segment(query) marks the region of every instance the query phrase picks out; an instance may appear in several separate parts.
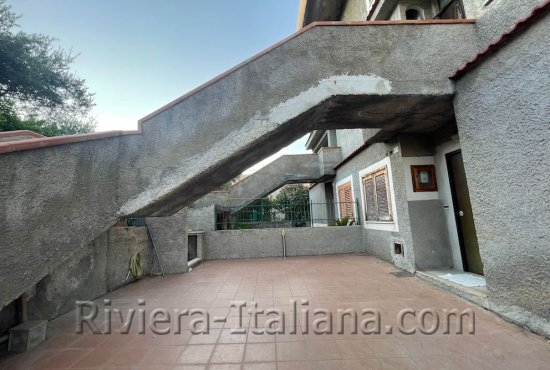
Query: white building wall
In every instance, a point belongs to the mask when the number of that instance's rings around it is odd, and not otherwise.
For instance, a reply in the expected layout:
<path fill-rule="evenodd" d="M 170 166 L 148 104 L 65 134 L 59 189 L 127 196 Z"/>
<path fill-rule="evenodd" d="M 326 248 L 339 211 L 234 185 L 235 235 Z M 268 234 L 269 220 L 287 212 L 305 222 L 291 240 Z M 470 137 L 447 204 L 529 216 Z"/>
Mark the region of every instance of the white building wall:
<path fill-rule="evenodd" d="M 342 148 L 342 155 L 344 159 L 364 144 L 363 129 L 346 129 L 344 130 L 336 130 L 337 141 L 337 145 Z"/>

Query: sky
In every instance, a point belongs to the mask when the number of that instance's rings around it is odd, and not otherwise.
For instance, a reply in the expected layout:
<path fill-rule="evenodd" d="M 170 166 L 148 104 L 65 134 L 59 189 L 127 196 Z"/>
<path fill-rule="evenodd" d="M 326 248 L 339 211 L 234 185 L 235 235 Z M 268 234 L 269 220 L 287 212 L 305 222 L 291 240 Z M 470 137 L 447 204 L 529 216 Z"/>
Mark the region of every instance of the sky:
<path fill-rule="evenodd" d="M 136 129 L 139 119 L 293 33 L 296 29 L 299 0 L 103 0 L 84 1 L 78 0 L 7 0 L 14 12 L 23 16 L 18 20 L 20 30 L 30 33 L 40 33 L 57 38 L 57 45 L 78 55 L 72 67 L 78 76 L 85 79 L 88 87 L 95 95 L 95 107 L 92 113 L 98 122 L 97 131 Z M 272 160 L 283 154 L 305 153 L 305 137 L 270 158 Z M 269 161 L 265 161 L 247 172 L 251 172 Z"/>

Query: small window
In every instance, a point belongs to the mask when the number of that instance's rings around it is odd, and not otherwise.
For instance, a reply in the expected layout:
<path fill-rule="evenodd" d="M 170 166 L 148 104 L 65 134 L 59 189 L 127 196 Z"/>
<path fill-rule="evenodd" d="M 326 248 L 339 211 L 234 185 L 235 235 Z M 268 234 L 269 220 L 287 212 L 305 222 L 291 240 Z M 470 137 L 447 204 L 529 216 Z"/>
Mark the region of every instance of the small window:
<path fill-rule="evenodd" d="M 362 181 L 364 197 L 365 213 L 365 221 L 370 222 L 377 221 L 392 222 L 392 220 L 390 193 L 388 184 L 387 167 L 384 168 L 368 174 L 362 177 Z"/>
<path fill-rule="evenodd" d="M 406 20 L 423 20 L 423 17 L 420 11 L 416 9 L 412 8 L 407 10 L 406 11 Z"/>
<path fill-rule="evenodd" d="M 339 215 L 341 219 L 346 217 L 350 219 L 355 219 L 354 210 L 354 202 L 352 194 L 352 185 L 350 181 L 338 187 L 338 196 L 339 208 L 340 213 Z"/>

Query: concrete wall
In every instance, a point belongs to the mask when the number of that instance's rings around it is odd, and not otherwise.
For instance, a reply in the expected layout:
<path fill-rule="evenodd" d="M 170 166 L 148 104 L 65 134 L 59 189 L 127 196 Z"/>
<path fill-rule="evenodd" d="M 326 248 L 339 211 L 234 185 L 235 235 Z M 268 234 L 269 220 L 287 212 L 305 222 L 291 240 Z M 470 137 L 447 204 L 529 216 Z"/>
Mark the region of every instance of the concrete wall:
<path fill-rule="evenodd" d="M 134 253 L 139 251 L 142 258 L 144 269 L 144 274 L 150 274 L 154 257 L 151 242 L 149 236 L 145 227 L 113 227 L 107 232 L 108 240 L 106 245 L 107 251 L 107 261 L 105 273 L 106 283 L 106 291 L 111 291 L 123 286 L 135 280 L 132 274 L 128 277 L 129 262 L 131 257 Z M 155 272 L 158 272 L 158 263 L 155 258 Z"/>
<path fill-rule="evenodd" d="M 197 231 L 214 231 L 216 228 L 216 215 L 215 204 L 213 204 L 203 207 L 198 206 L 192 207 L 187 207 L 187 226 L 188 230 Z"/>
<path fill-rule="evenodd" d="M 491 305 L 494 310 L 538 332 L 550 335 L 550 311 L 547 306 L 550 301 L 550 198 L 550 162 L 547 155 L 550 150 L 550 73 L 550 54 L 547 49 L 550 44 L 550 17 L 546 11 L 546 16 L 479 65 L 457 82 L 457 95 L 455 99 L 455 110 L 481 255 L 483 261 Z M 508 2 L 511 8 L 520 5 L 525 8 L 525 2 Z M 504 1 L 498 1 L 505 11 Z"/>
<path fill-rule="evenodd" d="M 76 258 L 69 260 L 39 282 L 35 288 L 31 290 L 33 295 L 28 302 L 28 311 L 29 319 L 52 319 L 73 309 L 76 300 L 91 300 L 123 286 L 136 280 L 132 274 L 128 275 L 130 258 L 136 252 L 140 252 L 141 256 L 144 275 L 149 275 L 152 269 L 158 275 L 161 271 L 153 252 L 153 248 L 146 227 L 113 227 L 107 232 L 103 234 L 87 246 L 83 257 Z M 171 218 L 158 218 L 146 219 L 155 240 L 160 259 L 166 273 L 187 272 L 187 233 L 184 229 L 185 212 L 181 212 Z"/>
<path fill-rule="evenodd" d="M 409 213 L 401 153 L 397 142 L 387 144 L 381 143 L 370 145 L 355 157 L 338 169 L 334 183 L 344 180 L 351 176 L 352 181 L 353 197 L 359 201 L 359 214 L 363 228 L 364 240 L 367 253 L 393 263 L 397 266 L 408 271 L 415 271 L 415 263 L 412 234 L 409 221 Z M 385 225 L 366 223 L 364 219 L 364 206 L 361 193 L 360 171 L 365 169 L 385 159 L 388 158 L 392 179 L 392 185 L 394 192 L 395 209 L 393 217 L 395 222 L 391 225 Z M 394 242 L 402 244 L 404 251 L 404 256 L 394 254 L 393 247 Z M 334 194 L 338 194 L 335 188 Z M 389 154 L 391 150 L 393 154 Z"/>
<path fill-rule="evenodd" d="M 327 226 L 327 217 L 328 219 L 326 205 L 327 201 L 325 193 L 325 184 L 321 183 L 315 185 L 309 189 L 309 199 L 312 204 L 311 215 L 313 222 L 313 227 L 322 226 Z"/>
<path fill-rule="evenodd" d="M 187 271 L 187 258 L 188 254 L 187 245 L 188 242 L 186 221 L 187 217 L 185 208 L 173 216 L 167 217 L 161 217 L 147 218 L 146 221 L 150 231 L 151 237 L 154 241 L 157 251 L 165 273 L 169 274 L 174 273 L 181 273 Z"/>
<path fill-rule="evenodd" d="M 463 0 L 467 18 L 476 18 L 476 33 L 478 45 L 481 49 L 499 37 L 503 33 L 510 29 L 520 20 L 528 16 L 535 7 L 545 2 L 545 0 L 518 0 L 514 1 L 504 0 L 495 0 L 486 6 L 482 6 L 488 1 L 484 0 Z"/>
<path fill-rule="evenodd" d="M 317 184 L 309 190 L 309 194 L 310 202 L 312 203 L 311 208 L 313 224 L 313 227 L 322 227 L 332 225 L 334 225 L 337 218 L 336 213 L 336 205 L 334 204 L 335 200 L 333 190 L 333 182 L 323 183 Z"/>
<path fill-rule="evenodd" d="M 244 230 L 217 231 L 204 233 L 205 253 L 206 260 L 248 258 L 271 257 L 283 257 L 283 251 L 282 230 L 285 233 L 287 256 L 316 255 L 348 253 L 361 253 L 365 251 L 362 245 L 362 235 L 361 228 L 357 226 L 347 227 L 305 228 L 271 229 Z"/>
<path fill-rule="evenodd" d="M 344 159 L 351 154 L 365 142 L 363 136 L 363 130 L 359 129 L 346 129 L 342 130 L 336 130 L 337 142 L 338 146 L 342 149 L 342 155 Z"/>
<path fill-rule="evenodd" d="M 32 291 L 36 293 L 28 302 L 27 311 L 30 319 L 53 319 L 73 309 L 76 300 L 88 300 L 93 299 L 125 285 L 135 280 L 131 273 L 128 279 L 129 261 L 134 252 L 140 251 L 145 274 L 149 274 L 152 260 L 152 249 L 146 229 L 142 227 L 113 227 L 108 232 L 103 234 L 88 245 L 88 252 L 84 257 L 68 261 L 38 283 Z"/>
<path fill-rule="evenodd" d="M 453 266 L 451 257 L 452 253 L 449 238 L 449 231 L 446 212 L 453 216 L 452 202 L 450 208 L 445 208 L 440 195 L 441 191 L 445 191 L 450 195 L 449 181 L 444 182 L 436 181 L 438 185 L 437 191 L 421 192 L 415 192 L 413 188 L 413 180 L 411 172 L 411 165 L 435 165 L 436 179 L 440 181 L 442 177 L 448 177 L 446 166 L 436 165 L 434 153 L 435 149 L 433 144 L 428 141 L 424 142 L 421 138 L 415 140 L 406 136 L 399 139 L 403 165 L 404 184 L 406 189 L 410 223 L 413 241 L 416 267 L 422 270 L 437 268 L 448 268 Z M 456 230 L 456 225 L 452 225 L 453 229 Z M 447 198 L 445 205 L 449 204 Z"/>
<path fill-rule="evenodd" d="M 424 270 L 438 268 L 448 268 L 453 266 L 451 256 L 451 251 L 445 215 L 441 200 L 437 199 L 436 200 L 416 201 L 408 201 L 410 221 L 414 249 L 416 269 Z"/>
<path fill-rule="evenodd" d="M 361 221 L 364 228 L 364 240 L 368 253 L 393 263 L 399 267 L 412 272 L 417 268 L 424 269 L 452 266 L 451 251 L 449 244 L 449 234 L 443 206 L 438 192 L 418 193 L 413 193 L 410 169 L 410 164 L 433 164 L 435 148 L 427 143 L 406 136 L 399 140 L 399 144 L 390 142 L 386 144 L 372 144 L 351 160 L 338 169 L 335 180 L 335 184 L 351 176 L 354 196 L 359 201 Z M 394 222 L 393 227 L 364 221 L 364 205 L 361 192 L 361 171 L 379 162 L 385 158 L 388 158 L 392 178 L 393 198 L 395 205 Z M 395 255 L 393 248 L 394 243 L 401 243 L 404 249 L 404 256 Z M 415 157 L 428 154 L 432 156 Z"/>

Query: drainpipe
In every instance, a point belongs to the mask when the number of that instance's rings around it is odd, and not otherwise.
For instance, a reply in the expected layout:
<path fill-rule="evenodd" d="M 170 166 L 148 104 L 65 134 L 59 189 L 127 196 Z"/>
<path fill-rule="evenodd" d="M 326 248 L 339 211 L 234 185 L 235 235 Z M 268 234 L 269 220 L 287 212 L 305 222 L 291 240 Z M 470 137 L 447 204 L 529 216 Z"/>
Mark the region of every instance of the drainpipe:
<path fill-rule="evenodd" d="M 285 230 L 283 227 L 282 231 L 282 235 L 283 251 L 283 258 L 286 259 L 286 241 L 285 234 Z"/>

